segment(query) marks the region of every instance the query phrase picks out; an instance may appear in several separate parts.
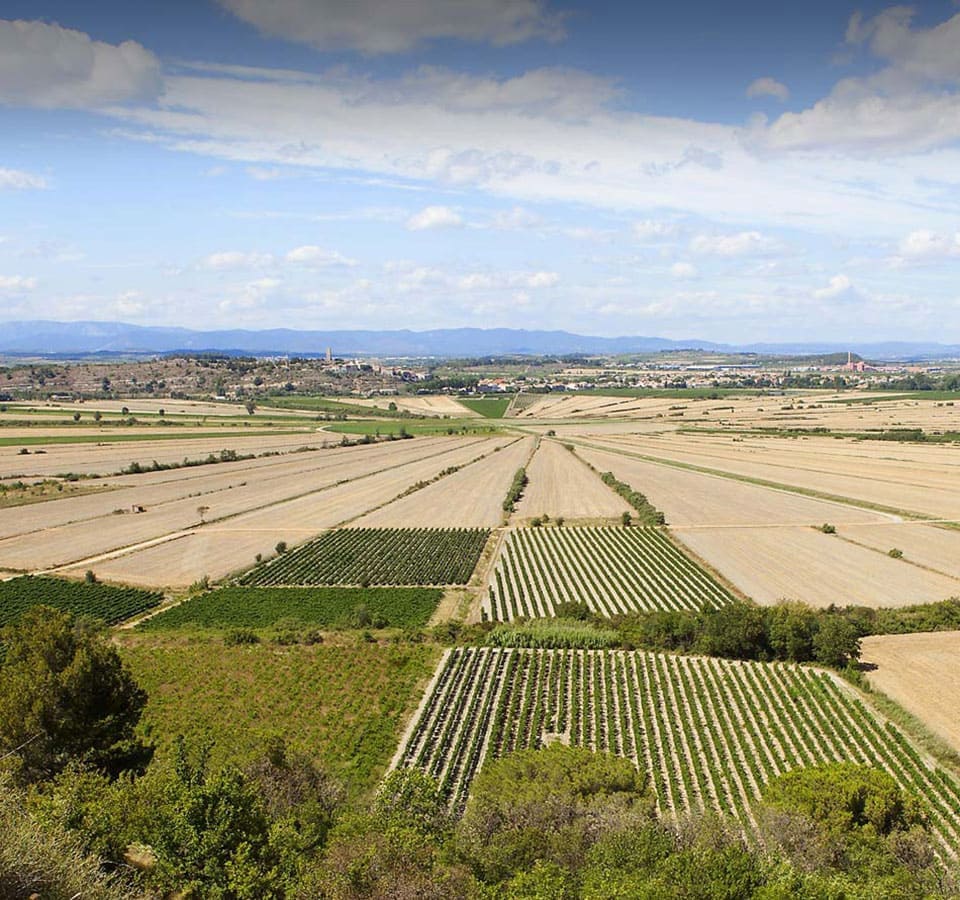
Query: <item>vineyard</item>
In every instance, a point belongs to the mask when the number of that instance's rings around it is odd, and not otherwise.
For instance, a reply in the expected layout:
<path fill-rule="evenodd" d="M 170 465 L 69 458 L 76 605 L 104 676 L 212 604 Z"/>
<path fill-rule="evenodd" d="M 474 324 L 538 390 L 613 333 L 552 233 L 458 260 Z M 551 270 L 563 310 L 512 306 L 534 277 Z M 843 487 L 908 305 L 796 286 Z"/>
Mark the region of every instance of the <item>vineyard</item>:
<path fill-rule="evenodd" d="M 116 587 L 100 583 L 77 582 L 54 578 L 33 576 L 25 576 L 0 583 L 0 627 L 14 622 L 29 608 L 39 605 L 45 605 L 80 616 L 87 616 L 101 620 L 110 625 L 129 619 L 158 605 L 163 599 L 162 594 L 129 588 Z"/>
<path fill-rule="evenodd" d="M 892 723 L 885 724 L 841 683 L 825 672 L 795 666 L 616 651 L 540 651 L 467 648 L 449 651 L 393 764 L 422 769 L 439 779 L 454 808 L 462 809 L 472 780 L 488 754 L 493 757 L 556 740 L 626 756 L 648 772 L 661 812 L 717 810 L 737 818 L 748 836 L 756 833 L 755 804 L 769 778 L 794 768 L 834 761 L 850 761 L 884 768 L 908 791 L 926 801 L 932 833 L 950 856 L 960 851 L 960 786 L 943 771 L 931 768 Z"/>
<path fill-rule="evenodd" d="M 241 588 L 229 587 L 198 596 L 145 621 L 141 627 L 146 630 L 163 630 L 187 627 L 234 628 L 264 628 L 278 625 L 317 626 L 339 625 L 361 627 L 421 627 L 427 623 L 442 597 L 442 590 L 431 588 L 354 588 L 332 587 L 304 588 L 279 587 L 273 588 Z"/>
<path fill-rule="evenodd" d="M 731 599 L 729 594 L 696 564 L 683 554 L 659 528 L 592 527 L 588 528 L 535 528 L 510 531 L 493 575 L 483 610 L 491 620 L 507 620 L 520 616 L 551 616 L 559 602 L 583 602 L 600 614 L 608 615 L 636 610 L 697 609 L 722 605 Z"/>
<path fill-rule="evenodd" d="M 470 579 L 489 534 L 487 529 L 443 529 L 361 528 L 332 530 L 248 572 L 240 581 L 245 585 L 332 585 L 336 584 L 377 585 L 431 585 L 464 584 Z"/>

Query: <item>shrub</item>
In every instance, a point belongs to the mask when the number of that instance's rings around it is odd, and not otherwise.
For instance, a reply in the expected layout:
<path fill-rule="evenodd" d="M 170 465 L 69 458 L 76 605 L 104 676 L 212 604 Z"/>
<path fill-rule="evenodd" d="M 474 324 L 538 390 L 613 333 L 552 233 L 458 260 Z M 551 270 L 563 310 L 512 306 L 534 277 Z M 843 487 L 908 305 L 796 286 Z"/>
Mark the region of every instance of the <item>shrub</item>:
<path fill-rule="evenodd" d="M 836 527 L 829 523 L 825 523 L 818 528 L 822 533 L 827 534 L 836 534 Z"/>
<path fill-rule="evenodd" d="M 224 644 L 227 646 L 238 646 L 259 644 L 260 640 L 256 633 L 250 629 L 233 629 L 224 636 Z"/>
<path fill-rule="evenodd" d="M 895 559 L 901 559 L 903 556 L 903 551 L 898 548 L 893 548 L 888 551 L 888 556 Z"/>

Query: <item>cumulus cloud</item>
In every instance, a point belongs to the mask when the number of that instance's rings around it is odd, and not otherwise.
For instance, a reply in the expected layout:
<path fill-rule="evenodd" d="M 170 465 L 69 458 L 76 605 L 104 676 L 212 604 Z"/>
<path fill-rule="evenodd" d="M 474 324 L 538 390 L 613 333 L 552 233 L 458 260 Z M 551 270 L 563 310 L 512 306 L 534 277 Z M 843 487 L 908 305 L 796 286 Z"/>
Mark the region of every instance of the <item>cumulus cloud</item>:
<path fill-rule="evenodd" d="M 782 246 L 779 241 L 757 231 L 746 231 L 733 234 L 710 235 L 704 234 L 695 236 L 691 241 L 690 249 L 697 254 L 725 257 L 737 257 L 767 255 L 781 250 Z"/>
<path fill-rule="evenodd" d="M 336 251 L 329 250 L 313 245 L 305 245 L 293 249 L 286 254 L 284 259 L 288 262 L 314 267 L 341 266 L 357 266 L 356 260 L 351 259 Z"/>
<path fill-rule="evenodd" d="M 917 230 L 909 234 L 901 240 L 898 248 L 900 256 L 907 260 L 934 260 L 952 258 L 960 258 L 960 232 L 951 235 L 927 230 Z"/>
<path fill-rule="evenodd" d="M 6 189 L 19 190 L 44 189 L 48 188 L 49 184 L 46 178 L 27 172 L 0 167 L 0 190 Z"/>
<path fill-rule="evenodd" d="M 18 276 L 6 276 L 0 275 L 0 292 L 13 295 L 20 294 L 35 290 L 38 284 L 37 279 L 33 277 Z"/>
<path fill-rule="evenodd" d="M 767 97 L 772 97 L 784 103 L 788 100 L 790 93 L 786 85 L 771 77 L 762 77 L 753 81 L 748 87 L 745 94 L 750 98 Z"/>
<path fill-rule="evenodd" d="M 423 209 L 409 218 L 406 223 L 406 228 L 413 231 L 417 231 L 461 227 L 464 223 L 462 217 L 454 210 L 446 206 L 432 205 Z"/>
<path fill-rule="evenodd" d="M 380 0 L 272 0 L 271 4 L 256 0 L 218 0 L 221 6 L 266 34 L 309 45 L 321 50 L 353 49 L 372 54 L 408 52 L 422 42 L 447 38 L 504 46 L 535 39 L 557 40 L 563 36 L 563 17 L 550 11 L 543 0 L 406 0 L 386 4 Z"/>
<path fill-rule="evenodd" d="M 255 252 L 231 251 L 221 251 L 209 255 L 203 258 L 200 263 L 201 268 L 213 270 L 232 270 L 248 268 L 256 268 L 270 265 L 275 261 L 271 255 Z"/>
<path fill-rule="evenodd" d="M 554 287 L 559 283 L 560 277 L 558 273 L 546 271 L 539 271 L 523 277 L 522 281 L 527 287 L 536 288 Z"/>
<path fill-rule="evenodd" d="M 893 150 L 920 151 L 948 144 L 960 137 L 960 13 L 931 28 L 913 27 L 915 8 L 896 5 L 869 19 L 855 12 L 847 24 L 846 41 L 852 49 L 862 49 L 887 65 L 869 76 L 846 78 L 837 83 L 829 95 L 802 112 L 784 114 L 761 133 L 760 139 L 770 148 L 782 150 L 806 150 L 829 146 L 864 153 Z"/>
<path fill-rule="evenodd" d="M 844 274 L 839 274 L 830 278 L 828 284 L 824 287 L 813 291 L 814 298 L 818 300 L 841 302 L 857 302 L 866 299 L 866 295 L 856 287 L 850 278 Z"/>
<path fill-rule="evenodd" d="M 128 41 L 115 45 L 93 40 L 82 32 L 38 21 L 0 20 L 0 105 L 51 108 L 94 108 L 155 99 L 161 90 L 160 64 L 156 57 L 139 43 Z"/>
<path fill-rule="evenodd" d="M 632 230 L 634 237 L 638 240 L 644 242 L 658 242 L 667 240 L 677 237 L 680 231 L 679 226 L 675 223 L 667 221 L 651 220 L 642 220 L 633 223 Z"/>

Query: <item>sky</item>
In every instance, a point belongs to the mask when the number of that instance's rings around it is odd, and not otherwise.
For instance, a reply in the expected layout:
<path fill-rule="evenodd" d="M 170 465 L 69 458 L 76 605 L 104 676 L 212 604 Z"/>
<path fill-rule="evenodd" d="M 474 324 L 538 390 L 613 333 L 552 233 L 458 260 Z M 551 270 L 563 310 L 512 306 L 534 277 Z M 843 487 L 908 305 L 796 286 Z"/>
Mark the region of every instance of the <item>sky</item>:
<path fill-rule="evenodd" d="M 510 327 L 732 342 L 895 340 L 957 342 L 960 331 L 960 1 L 933 0 L 908 6 L 823 0 L 790 5 L 744 0 L 659 3 L 604 0 L 219 0 L 0 0 L 0 320 L 102 320 L 208 329 Z"/>

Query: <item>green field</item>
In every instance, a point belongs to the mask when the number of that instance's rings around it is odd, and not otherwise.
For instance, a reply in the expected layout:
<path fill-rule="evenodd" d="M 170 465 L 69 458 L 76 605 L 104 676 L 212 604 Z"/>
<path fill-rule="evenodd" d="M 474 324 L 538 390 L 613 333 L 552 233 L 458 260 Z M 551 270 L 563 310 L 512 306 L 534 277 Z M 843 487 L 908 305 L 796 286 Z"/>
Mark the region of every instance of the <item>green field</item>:
<path fill-rule="evenodd" d="M 472 575 L 489 534 L 487 529 L 449 528 L 445 529 L 349 528 L 330 531 L 251 570 L 240 579 L 244 585 L 285 585 L 296 586 L 349 584 L 358 585 L 441 585 L 466 583 Z"/>
<path fill-rule="evenodd" d="M 283 626 L 377 625 L 381 627 L 420 627 L 428 623 L 442 596 L 442 590 L 429 588 L 345 588 L 329 587 L 307 588 L 235 588 L 231 587 L 200 595 L 147 620 L 139 627 L 149 631 L 160 631 L 185 627 L 218 628 L 238 627 L 256 629 Z"/>
<path fill-rule="evenodd" d="M 457 398 L 459 403 L 469 409 L 487 418 L 502 418 L 510 404 L 513 396 L 501 397 L 472 398 Z"/>
<path fill-rule="evenodd" d="M 213 738 L 212 763 L 244 763 L 262 754 L 265 737 L 283 735 L 292 748 L 306 753 L 343 780 L 353 797 L 367 793 L 375 785 L 395 751 L 405 719 L 419 701 L 419 693 L 436 664 L 439 653 L 434 646 L 358 643 L 281 646 L 266 644 L 228 648 L 220 641 L 138 634 L 124 636 L 119 652 L 149 696 L 141 727 L 158 745 L 158 755 L 165 758 L 176 735 L 183 734 L 193 741 Z"/>
<path fill-rule="evenodd" d="M 49 577 L 24 576 L 0 583 L 0 626 L 14 622 L 29 608 L 39 605 L 45 605 L 80 616 L 87 616 L 101 620 L 110 625 L 129 619 L 158 605 L 163 599 L 161 594 L 137 589 L 116 587 L 100 583 L 87 583 Z"/>

